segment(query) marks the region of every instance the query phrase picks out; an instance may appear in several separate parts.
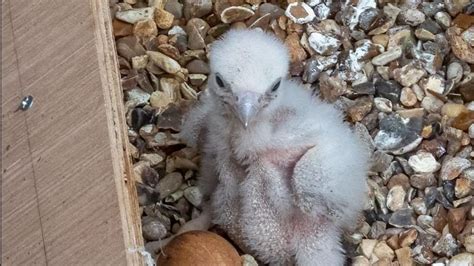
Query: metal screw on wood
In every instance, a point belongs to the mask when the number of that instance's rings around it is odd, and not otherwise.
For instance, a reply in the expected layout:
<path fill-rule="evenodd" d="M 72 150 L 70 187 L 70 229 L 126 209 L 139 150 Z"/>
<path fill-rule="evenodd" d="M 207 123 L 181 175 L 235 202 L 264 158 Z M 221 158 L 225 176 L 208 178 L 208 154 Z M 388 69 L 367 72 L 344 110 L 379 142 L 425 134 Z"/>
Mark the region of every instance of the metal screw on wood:
<path fill-rule="evenodd" d="M 33 104 L 33 96 L 29 95 L 23 98 L 19 107 L 21 110 L 25 111 L 31 108 Z"/>

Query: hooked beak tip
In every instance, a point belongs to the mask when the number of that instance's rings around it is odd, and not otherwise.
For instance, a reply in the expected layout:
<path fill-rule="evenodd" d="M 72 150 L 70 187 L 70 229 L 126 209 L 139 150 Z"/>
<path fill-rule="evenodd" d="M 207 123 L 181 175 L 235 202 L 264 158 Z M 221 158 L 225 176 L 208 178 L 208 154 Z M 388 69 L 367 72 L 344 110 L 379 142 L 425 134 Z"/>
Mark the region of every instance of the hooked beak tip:
<path fill-rule="evenodd" d="M 246 91 L 242 92 L 238 95 L 238 99 L 235 108 L 236 114 L 245 129 L 247 129 L 251 121 L 257 113 L 259 108 L 259 97 L 261 96 L 253 92 Z"/>

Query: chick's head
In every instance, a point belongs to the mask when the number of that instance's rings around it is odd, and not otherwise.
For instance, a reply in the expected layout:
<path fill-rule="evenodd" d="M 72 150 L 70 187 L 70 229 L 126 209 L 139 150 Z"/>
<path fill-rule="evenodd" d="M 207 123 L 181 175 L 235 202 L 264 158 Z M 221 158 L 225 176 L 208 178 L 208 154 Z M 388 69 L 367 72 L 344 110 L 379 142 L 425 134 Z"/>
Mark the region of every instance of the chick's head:
<path fill-rule="evenodd" d="M 256 30 L 231 30 L 221 39 L 215 42 L 211 47 L 210 60 L 211 74 L 209 80 L 209 87 L 226 108 L 225 109 L 241 122 L 242 126 L 246 128 L 254 121 L 264 109 L 275 102 L 278 97 L 282 81 L 286 78 L 289 66 L 289 58 L 288 51 L 282 42 L 272 35 Z"/>

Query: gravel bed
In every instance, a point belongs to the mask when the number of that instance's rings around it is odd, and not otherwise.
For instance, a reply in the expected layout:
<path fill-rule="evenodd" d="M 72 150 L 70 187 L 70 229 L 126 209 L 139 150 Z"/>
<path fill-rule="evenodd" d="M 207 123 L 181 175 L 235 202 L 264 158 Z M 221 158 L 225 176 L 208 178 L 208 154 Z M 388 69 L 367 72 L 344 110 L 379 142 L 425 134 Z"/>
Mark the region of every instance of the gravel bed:
<path fill-rule="evenodd" d="M 364 215 L 356 232 L 346 232 L 344 240 L 348 261 L 354 265 L 409 265 L 420 264 L 453 265 L 474 265 L 474 210 L 473 206 L 474 166 L 474 2 L 467 0 L 437 0 L 430 2 L 415 0 L 358 0 L 347 1 L 327 0 L 289 1 L 237 0 L 134 0 L 110 1 L 123 89 L 131 152 L 138 181 L 137 186 L 142 215 L 143 234 L 147 250 L 155 253 L 159 240 L 173 235 L 185 222 L 200 215 L 203 196 L 195 184 L 199 163 L 199 154 L 182 143 L 178 137 L 183 116 L 205 87 L 209 70 L 207 57 L 210 45 L 230 28 L 259 28 L 273 33 L 288 46 L 291 58 L 290 74 L 327 101 L 335 104 L 345 111 L 347 119 L 372 149 L 372 164 L 368 177 L 369 193 Z M 246 266 L 256 263 L 246 254 Z"/>

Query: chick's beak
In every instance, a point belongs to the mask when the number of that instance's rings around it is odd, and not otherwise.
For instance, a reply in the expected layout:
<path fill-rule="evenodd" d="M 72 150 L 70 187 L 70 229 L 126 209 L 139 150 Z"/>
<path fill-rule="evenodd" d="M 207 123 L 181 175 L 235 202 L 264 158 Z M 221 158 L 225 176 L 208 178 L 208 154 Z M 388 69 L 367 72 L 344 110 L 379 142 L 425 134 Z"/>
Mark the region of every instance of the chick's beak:
<path fill-rule="evenodd" d="M 259 102 L 260 94 L 250 91 L 243 91 L 236 94 L 236 99 L 234 107 L 236 115 L 242 123 L 245 128 L 247 128 L 249 124 L 258 112 L 259 110 Z"/>

